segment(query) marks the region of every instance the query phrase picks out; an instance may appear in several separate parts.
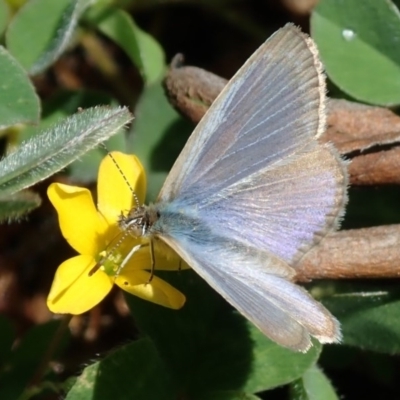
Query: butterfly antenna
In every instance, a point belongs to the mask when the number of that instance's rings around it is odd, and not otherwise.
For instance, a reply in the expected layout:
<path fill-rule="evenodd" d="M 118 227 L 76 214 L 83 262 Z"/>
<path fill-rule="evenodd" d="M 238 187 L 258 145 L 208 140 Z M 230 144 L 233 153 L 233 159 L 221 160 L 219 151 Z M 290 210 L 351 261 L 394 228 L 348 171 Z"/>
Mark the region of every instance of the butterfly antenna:
<path fill-rule="evenodd" d="M 120 173 L 130 190 L 131 192 L 136 205 L 136 207 L 140 207 L 140 205 L 141 205 L 137 196 L 135 192 L 129 182 L 126 176 L 118 164 L 115 159 L 110 152 L 108 154 L 116 167 Z"/>

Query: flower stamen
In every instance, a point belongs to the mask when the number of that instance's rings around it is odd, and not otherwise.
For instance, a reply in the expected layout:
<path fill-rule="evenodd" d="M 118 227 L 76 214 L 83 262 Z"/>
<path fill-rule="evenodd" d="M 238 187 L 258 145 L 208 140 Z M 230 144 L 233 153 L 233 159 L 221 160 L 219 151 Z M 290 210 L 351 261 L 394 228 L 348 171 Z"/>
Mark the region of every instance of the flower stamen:
<path fill-rule="evenodd" d="M 112 240 L 107 246 L 105 250 L 100 253 L 101 257 L 99 258 L 98 259 L 94 267 L 89 271 L 88 275 L 91 276 L 106 263 L 108 259 L 110 259 L 111 255 L 114 254 L 117 249 L 121 246 L 124 241 L 128 236 L 128 233 L 123 232 L 119 232 Z M 117 268 L 118 272 L 120 272 L 120 268 Z M 115 243 L 116 244 L 112 245 L 114 241 Z"/>
<path fill-rule="evenodd" d="M 92 276 L 96 271 L 100 269 L 105 272 L 109 276 L 114 277 L 119 269 L 120 264 L 122 259 L 122 254 L 115 252 L 110 252 L 102 251 L 95 259 L 97 260 L 96 264 L 89 272 L 89 276 Z"/>

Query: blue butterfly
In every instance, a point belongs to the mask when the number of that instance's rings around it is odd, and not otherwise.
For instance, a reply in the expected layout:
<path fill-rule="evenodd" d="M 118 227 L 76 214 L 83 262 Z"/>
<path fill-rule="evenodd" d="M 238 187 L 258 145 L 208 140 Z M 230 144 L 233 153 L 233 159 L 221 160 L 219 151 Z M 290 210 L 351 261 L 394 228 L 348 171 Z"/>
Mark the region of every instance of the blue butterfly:
<path fill-rule="evenodd" d="M 289 23 L 273 35 L 257 50 L 230 81 L 197 126 L 170 172 L 155 204 L 133 208 L 120 222 L 121 229 L 134 235 L 148 237 L 152 246 L 168 245 L 173 250 L 231 304 L 270 338 L 285 347 L 304 352 L 311 348 L 311 335 L 323 343 L 339 342 L 341 338 L 339 322 L 303 289 L 292 282 L 300 259 L 328 233 L 336 228 L 343 214 L 347 196 L 347 177 L 346 164 L 331 145 L 317 141 L 325 129 L 325 79 L 316 47 L 311 38 Z"/>

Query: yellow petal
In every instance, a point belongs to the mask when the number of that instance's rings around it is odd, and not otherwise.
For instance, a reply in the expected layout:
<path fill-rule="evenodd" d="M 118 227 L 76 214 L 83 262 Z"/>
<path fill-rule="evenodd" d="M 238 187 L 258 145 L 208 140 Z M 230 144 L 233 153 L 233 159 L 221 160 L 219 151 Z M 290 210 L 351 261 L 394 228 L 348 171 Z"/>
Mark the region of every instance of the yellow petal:
<path fill-rule="evenodd" d="M 154 242 L 155 256 L 155 270 L 164 270 L 175 271 L 182 270 L 191 268 L 186 264 L 186 262 L 182 260 L 176 252 L 165 243 L 161 240 L 155 238 Z"/>
<path fill-rule="evenodd" d="M 135 203 L 132 190 L 136 195 L 141 206 L 144 202 L 146 190 L 146 179 L 143 167 L 137 157 L 133 155 L 127 155 L 120 152 L 112 152 L 104 158 L 100 165 L 98 177 L 98 184 L 97 188 L 98 198 L 98 209 L 106 218 L 110 225 L 114 224 L 122 212 L 126 212 L 130 210 Z"/>
<path fill-rule="evenodd" d="M 96 263 L 92 257 L 80 255 L 67 260 L 60 265 L 56 272 L 50 292 L 47 299 L 47 305 L 52 312 L 57 313 L 81 314 L 89 310 L 98 304 L 110 291 L 113 285 L 113 279 L 108 276 L 101 270 L 99 270 L 89 277 L 89 273 Z"/>
<path fill-rule="evenodd" d="M 64 237 L 75 250 L 81 254 L 94 255 L 105 248 L 104 235 L 108 227 L 104 218 L 100 218 L 93 201 L 90 191 L 84 188 L 77 187 L 56 183 L 52 183 L 47 190 L 48 197 L 58 213 L 60 228 Z"/>
<path fill-rule="evenodd" d="M 185 296 L 179 291 L 163 280 L 155 276 L 154 276 L 149 284 L 150 274 L 146 271 L 136 271 L 128 275 L 123 271 L 116 279 L 115 283 L 124 290 L 136 296 L 148 301 L 173 309 L 179 309 L 185 304 Z"/>

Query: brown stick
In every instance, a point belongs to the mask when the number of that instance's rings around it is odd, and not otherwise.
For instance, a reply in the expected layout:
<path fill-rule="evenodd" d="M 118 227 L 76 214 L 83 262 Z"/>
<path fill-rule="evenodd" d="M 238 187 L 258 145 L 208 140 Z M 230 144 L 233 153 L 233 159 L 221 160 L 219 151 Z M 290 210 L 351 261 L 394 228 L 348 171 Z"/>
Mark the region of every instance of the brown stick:
<path fill-rule="evenodd" d="M 400 145 L 400 117 L 388 109 L 360 104 L 347 101 L 330 99 L 328 105 L 328 127 L 321 140 L 332 142 L 343 155 L 353 155 L 349 170 L 351 184 L 358 185 L 395 184 L 400 183 L 400 170 L 399 149 L 396 147 Z M 174 58 L 164 83 L 167 95 L 171 103 L 176 109 L 195 123 L 200 120 L 227 82 L 228 81 L 197 67 L 181 67 L 182 56 Z M 361 153 L 369 148 L 368 154 Z M 381 147 L 385 145 L 385 150 Z"/>
<path fill-rule="evenodd" d="M 300 281 L 308 281 L 312 279 L 373 278 L 400 278 L 400 225 L 390 225 L 370 228 L 347 230 L 333 233 L 329 235 L 317 246 L 312 249 L 306 254 L 297 268 L 298 273 L 296 279 Z"/>

